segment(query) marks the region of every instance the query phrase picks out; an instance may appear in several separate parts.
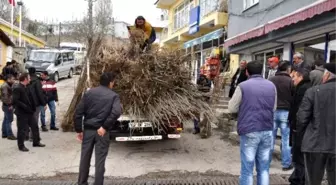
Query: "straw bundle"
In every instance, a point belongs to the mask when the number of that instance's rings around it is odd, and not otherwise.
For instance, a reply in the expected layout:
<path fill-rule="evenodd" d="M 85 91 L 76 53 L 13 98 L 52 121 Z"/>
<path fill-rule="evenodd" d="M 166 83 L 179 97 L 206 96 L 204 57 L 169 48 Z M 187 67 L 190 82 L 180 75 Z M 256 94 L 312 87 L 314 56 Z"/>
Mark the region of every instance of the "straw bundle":
<path fill-rule="evenodd" d="M 190 60 L 190 58 L 179 51 L 161 51 L 154 47 L 150 52 L 142 53 L 139 48 L 139 40 L 131 39 L 131 44 L 124 44 L 127 46 L 117 48 L 107 43 L 96 42 L 93 46 L 89 54 L 90 66 L 90 84 L 94 87 L 99 85 L 99 79 L 101 74 L 106 71 L 111 71 L 117 73 L 117 77 L 114 90 L 120 95 L 124 113 L 135 118 L 143 117 L 158 125 L 165 125 L 171 118 L 178 119 L 182 122 L 192 119 L 202 111 L 207 120 L 212 121 L 214 116 L 209 104 L 202 100 L 203 95 L 192 82 L 190 76 L 190 70 L 187 65 Z M 75 106 L 69 108 L 68 112 L 62 124 L 63 130 L 68 131 L 72 130 L 73 120 L 72 121 Z M 72 104 L 77 104 L 81 95 L 86 89 L 83 78 L 86 79 L 86 75 L 82 75 Z"/>

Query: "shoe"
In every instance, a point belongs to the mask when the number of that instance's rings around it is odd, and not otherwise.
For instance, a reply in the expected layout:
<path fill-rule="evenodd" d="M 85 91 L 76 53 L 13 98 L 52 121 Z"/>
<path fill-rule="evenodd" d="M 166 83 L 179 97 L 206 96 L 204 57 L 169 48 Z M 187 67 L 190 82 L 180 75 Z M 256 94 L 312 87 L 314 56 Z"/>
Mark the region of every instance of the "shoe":
<path fill-rule="evenodd" d="M 6 136 L 2 136 L 3 139 L 6 139 L 8 137 Z"/>
<path fill-rule="evenodd" d="M 47 146 L 41 143 L 36 143 L 38 144 L 33 144 L 33 147 L 44 147 Z"/>
<path fill-rule="evenodd" d="M 292 164 L 288 167 L 284 168 L 281 169 L 284 171 L 288 171 L 293 169 L 294 167 Z"/>
<path fill-rule="evenodd" d="M 8 136 L 7 139 L 10 140 L 16 140 L 18 139 L 14 136 Z"/>
<path fill-rule="evenodd" d="M 29 137 L 25 137 L 25 141 L 29 141 Z"/>
<path fill-rule="evenodd" d="M 44 126 L 41 127 L 41 128 L 43 132 L 48 132 L 48 129 Z"/>
<path fill-rule="evenodd" d="M 60 129 L 56 127 L 52 127 L 51 129 L 50 127 L 50 130 L 57 131 Z"/>
<path fill-rule="evenodd" d="M 28 152 L 30 150 L 24 146 L 24 147 L 18 149 L 23 152 Z"/>

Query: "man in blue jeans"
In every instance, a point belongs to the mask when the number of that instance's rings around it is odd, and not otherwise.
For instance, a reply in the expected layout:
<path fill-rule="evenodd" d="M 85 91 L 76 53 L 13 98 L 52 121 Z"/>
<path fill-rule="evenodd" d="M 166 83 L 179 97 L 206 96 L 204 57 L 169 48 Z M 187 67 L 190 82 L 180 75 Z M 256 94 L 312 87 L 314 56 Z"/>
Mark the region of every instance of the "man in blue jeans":
<path fill-rule="evenodd" d="M 293 169 L 291 153 L 291 148 L 289 143 L 290 131 L 290 127 L 288 121 L 288 116 L 291 102 L 293 97 L 294 89 L 294 85 L 290 76 L 290 63 L 287 61 L 281 61 L 278 66 L 278 70 L 272 78 L 268 79 L 276 86 L 277 92 L 277 109 L 275 113 L 274 120 L 274 128 L 273 132 L 274 136 L 274 142 L 278 134 L 276 133 L 280 127 L 281 133 L 281 155 L 282 165 L 283 171 L 287 171 Z M 273 147 L 274 149 L 274 144 Z"/>
<path fill-rule="evenodd" d="M 240 185 L 253 185 L 253 174 L 254 164 L 256 164 L 257 178 L 257 185 L 269 185 L 269 177 L 270 157 L 273 141 L 273 122 L 274 112 L 276 108 L 277 95 L 276 88 L 273 83 L 267 80 L 262 77 L 263 65 L 261 62 L 256 61 L 248 62 L 246 73 L 249 78 L 247 81 L 243 82 L 238 85 L 232 98 L 229 102 L 228 110 L 232 113 L 238 113 L 238 122 L 237 129 L 240 136 L 241 173 L 240 178 Z"/>
<path fill-rule="evenodd" d="M 1 93 L 2 109 L 4 113 L 4 116 L 2 126 L 2 138 L 6 138 L 10 140 L 15 140 L 17 139 L 14 135 L 12 131 L 13 114 L 12 95 L 12 85 L 13 85 L 15 81 L 15 77 L 12 75 L 10 74 L 6 76 L 6 81 L 1 87 Z"/>
<path fill-rule="evenodd" d="M 56 83 L 52 80 L 50 79 L 47 71 L 43 71 L 41 75 L 42 81 L 42 88 L 44 92 L 46 95 L 47 100 L 47 104 L 50 110 L 51 119 L 50 122 L 50 130 L 54 130 L 56 131 L 60 129 L 56 127 L 56 103 L 54 102 L 58 102 L 58 96 L 57 92 Z M 48 131 L 46 128 L 45 115 L 45 111 L 44 107 L 41 107 L 41 113 L 40 120 L 41 118 L 42 127 L 43 131 Z"/>

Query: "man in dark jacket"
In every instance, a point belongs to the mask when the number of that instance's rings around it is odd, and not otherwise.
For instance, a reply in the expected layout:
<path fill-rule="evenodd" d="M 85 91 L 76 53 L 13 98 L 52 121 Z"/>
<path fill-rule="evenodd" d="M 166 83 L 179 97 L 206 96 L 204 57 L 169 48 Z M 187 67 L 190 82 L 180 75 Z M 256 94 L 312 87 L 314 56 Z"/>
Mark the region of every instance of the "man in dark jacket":
<path fill-rule="evenodd" d="M 323 66 L 325 62 L 322 60 L 318 60 L 316 61 L 315 62 L 315 69 L 310 72 L 310 79 L 312 83 L 312 86 L 314 86 L 322 84 L 322 78 L 324 74 L 324 68 Z"/>
<path fill-rule="evenodd" d="M 13 66 L 12 62 L 7 62 L 5 67 L 3 69 L 2 74 L 4 78 L 5 80 L 9 74 L 10 75 L 11 75 L 15 77 L 17 76 L 17 74 L 14 69 Z"/>
<path fill-rule="evenodd" d="M 335 123 L 336 123 L 335 109 L 336 79 L 336 63 L 329 63 L 324 65 L 326 70 L 323 79 L 323 84 L 308 89 L 303 99 L 297 115 L 298 116 L 297 127 L 299 133 L 304 133 L 301 150 L 304 154 L 304 158 L 306 181 L 306 185 L 316 185 L 321 184 L 325 171 L 327 171 L 327 179 L 329 185 L 335 185 L 336 183 L 335 179 L 336 151 Z"/>
<path fill-rule="evenodd" d="M 247 62 L 244 60 L 240 62 L 240 67 L 239 67 L 234 75 L 231 80 L 231 84 L 229 93 L 229 97 L 232 98 L 233 95 L 237 86 L 242 82 L 247 80 L 246 69 Z"/>
<path fill-rule="evenodd" d="M 30 77 L 31 78 L 29 86 L 28 86 L 32 94 L 32 100 L 34 104 L 36 107 L 34 114 L 34 119 L 35 117 L 37 124 L 39 119 L 38 119 L 40 111 L 40 107 L 43 106 L 46 110 L 46 96 L 42 88 L 42 84 L 40 79 L 39 78 L 36 74 L 36 70 L 33 66 L 28 69 Z M 42 126 L 42 131 L 48 131 L 48 129 L 47 128 Z"/>
<path fill-rule="evenodd" d="M 42 88 L 46 96 L 46 101 L 49 108 L 51 117 L 50 124 L 50 130 L 54 130 L 56 131 L 60 129 L 56 127 L 56 102 L 58 102 L 58 96 L 56 84 L 54 81 L 49 78 L 47 70 L 41 73 L 42 83 Z M 40 119 L 41 119 L 42 128 L 44 128 L 44 130 L 48 130 L 46 129 L 45 116 L 45 109 L 42 105 L 41 107 L 41 115 Z"/>
<path fill-rule="evenodd" d="M 33 115 L 36 110 L 36 107 L 33 102 L 31 98 L 31 93 L 27 87 L 29 83 L 29 75 L 25 73 L 26 74 L 22 74 L 19 78 L 20 83 L 13 89 L 13 104 L 17 118 L 17 125 L 18 129 L 17 131 L 18 147 L 20 151 L 26 152 L 30 151 L 24 145 L 25 130 L 26 130 L 28 126 L 31 129 L 33 137 L 33 147 L 45 147 L 45 145 L 40 143 L 40 137 L 37 123 Z"/>
<path fill-rule="evenodd" d="M 269 179 L 270 155 L 273 143 L 273 128 L 274 112 L 276 109 L 277 93 L 275 85 L 271 82 L 263 78 L 261 74 L 263 70 L 263 63 L 256 61 L 252 61 L 247 64 L 247 71 L 249 78 L 248 80 L 239 84 L 232 98 L 229 102 L 228 108 L 231 113 L 238 113 L 238 121 L 237 128 L 240 139 L 241 170 L 240 183 L 242 185 L 249 184 L 253 184 L 253 173 L 254 165 L 256 162 L 257 180 L 257 184 L 270 184 Z"/>
<path fill-rule="evenodd" d="M 103 74 L 100 78 L 100 86 L 92 89 L 85 93 L 76 110 L 74 119 L 75 121 L 75 129 L 78 134 L 77 138 L 82 141 L 82 147 L 78 183 L 80 185 L 87 185 L 88 181 L 90 164 L 93 148 L 95 148 L 95 180 L 94 185 L 103 185 L 104 183 L 105 161 L 108 153 L 109 145 L 109 130 L 121 115 L 121 107 L 119 95 L 112 91 L 114 85 L 115 75 L 110 72 Z M 82 130 L 83 121 L 84 116 L 84 135 Z"/>
<path fill-rule="evenodd" d="M 296 52 L 293 57 L 294 67 L 295 68 L 300 68 L 308 70 L 310 72 L 312 69 L 311 65 L 305 61 L 304 60 L 304 55 L 302 53 L 298 52 Z"/>
<path fill-rule="evenodd" d="M 305 93 L 311 86 L 311 82 L 309 78 L 309 71 L 303 68 L 294 68 L 293 73 L 293 81 L 295 88 L 295 90 L 289 113 L 290 137 L 290 144 L 292 148 L 292 159 L 294 166 L 294 170 L 289 179 L 289 182 L 293 185 L 305 185 L 304 166 L 303 155 L 301 151 L 301 145 L 303 133 L 298 132 L 297 127 L 297 113 L 301 104 L 303 97 Z"/>
<path fill-rule="evenodd" d="M 7 74 L 7 79 L 5 83 L 1 85 L 1 93 L 2 109 L 4 113 L 4 116 L 2 126 L 2 138 L 6 138 L 10 140 L 16 140 L 16 138 L 13 133 L 12 130 L 13 114 L 12 95 L 12 85 L 14 84 L 15 80 L 14 76 L 9 74 L 8 76 Z"/>
<path fill-rule="evenodd" d="M 269 80 L 275 84 L 277 91 L 277 110 L 275 111 L 274 124 L 274 128 L 273 132 L 274 136 L 274 141 L 275 141 L 278 129 L 280 128 L 281 132 L 281 144 L 282 148 L 281 152 L 282 166 L 284 171 L 292 170 L 293 166 L 292 167 L 291 153 L 291 148 L 289 142 L 290 129 L 288 122 L 288 116 L 293 94 L 293 90 L 294 86 L 291 78 L 289 74 L 290 74 L 289 67 L 290 69 L 290 63 L 287 61 L 281 61 L 278 66 L 278 72 L 276 72 L 275 76 L 271 77 Z"/>

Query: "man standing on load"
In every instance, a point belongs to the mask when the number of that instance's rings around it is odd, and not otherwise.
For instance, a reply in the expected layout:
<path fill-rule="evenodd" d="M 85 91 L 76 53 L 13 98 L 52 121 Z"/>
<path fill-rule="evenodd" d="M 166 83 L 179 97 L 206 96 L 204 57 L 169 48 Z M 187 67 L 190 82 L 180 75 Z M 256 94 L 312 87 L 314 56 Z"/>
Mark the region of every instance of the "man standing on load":
<path fill-rule="evenodd" d="M 146 48 L 147 50 L 150 49 L 151 44 L 156 40 L 156 33 L 154 29 L 151 24 L 147 22 L 143 16 L 138 16 L 135 21 L 135 27 L 136 29 L 140 29 L 144 31 L 145 35 L 145 41 L 141 48 L 144 49 Z"/>

